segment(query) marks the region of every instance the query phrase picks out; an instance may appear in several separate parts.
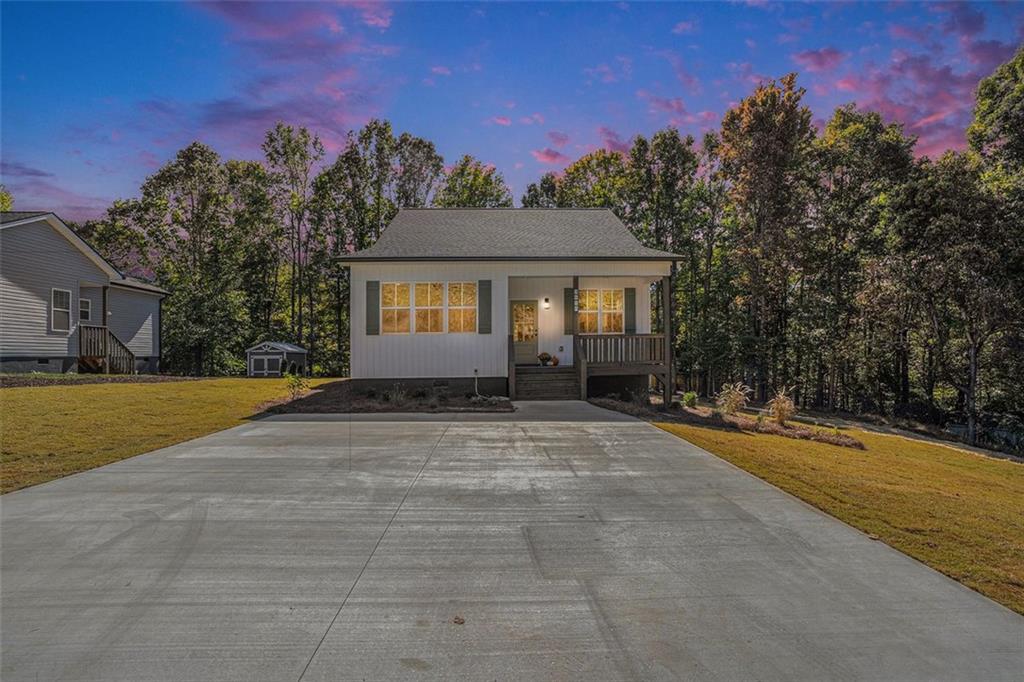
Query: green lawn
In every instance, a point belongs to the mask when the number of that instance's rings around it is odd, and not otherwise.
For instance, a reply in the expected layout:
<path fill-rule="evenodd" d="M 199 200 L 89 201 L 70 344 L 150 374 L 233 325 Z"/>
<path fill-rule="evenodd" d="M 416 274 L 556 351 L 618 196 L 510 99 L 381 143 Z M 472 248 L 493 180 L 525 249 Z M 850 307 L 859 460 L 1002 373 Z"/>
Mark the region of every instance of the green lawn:
<path fill-rule="evenodd" d="M 685 424 L 657 423 L 660 427 L 742 468 L 1018 612 L 1024 611 L 1024 465 L 977 455 L 948 446 L 859 430 L 847 431 L 865 444 L 865 451 L 771 435 L 713 429 Z"/>
<path fill-rule="evenodd" d="M 162 383 L 74 384 L 0 389 L 0 492 L 8 492 L 75 473 L 240 424 L 247 418 L 259 412 L 261 405 L 287 397 L 285 379 L 224 378 Z M 313 386 L 325 380 L 311 380 Z"/>

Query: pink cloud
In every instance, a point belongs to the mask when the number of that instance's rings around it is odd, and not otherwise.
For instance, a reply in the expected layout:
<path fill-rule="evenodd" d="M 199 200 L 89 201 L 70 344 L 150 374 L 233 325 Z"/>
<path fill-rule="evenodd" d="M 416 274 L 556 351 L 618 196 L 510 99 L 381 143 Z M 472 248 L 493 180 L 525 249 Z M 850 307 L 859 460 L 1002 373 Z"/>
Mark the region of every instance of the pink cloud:
<path fill-rule="evenodd" d="M 502 126 L 511 126 L 511 119 L 505 116 L 495 116 L 488 119 L 490 123 Z"/>
<path fill-rule="evenodd" d="M 966 2 L 942 3 L 933 7 L 935 11 L 944 12 L 948 15 L 942 25 L 943 31 L 948 34 L 964 37 L 972 37 L 983 31 L 985 24 L 985 15 Z"/>
<path fill-rule="evenodd" d="M 629 57 L 620 55 L 615 58 L 614 64 L 602 63 L 592 67 L 588 67 L 583 70 L 587 78 L 587 84 L 591 84 L 594 81 L 600 81 L 606 83 L 612 83 L 622 80 L 629 80 L 632 76 L 633 60 Z"/>
<path fill-rule="evenodd" d="M 450 76 L 452 72 L 448 67 L 439 65 L 430 67 L 430 72 L 437 75 Z"/>
<path fill-rule="evenodd" d="M 657 96 L 645 90 L 639 90 L 636 94 L 638 98 L 647 102 L 651 112 L 667 113 L 677 116 L 685 115 L 687 110 L 684 103 L 681 98 L 666 98 Z"/>
<path fill-rule="evenodd" d="M 833 70 L 841 64 L 845 57 L 845 55 L 834 47 L 827 47 L 815 50 L 806 50 L 792 55 L 793 60 L 809 72 L 824 72 Z"/>
<path fill-rule="evenodd" d="M 681 21 L 676 23 L 672 29 L 672 33 L 678 35 L 692 33 L 696 28 L 696 22 L 692 21 Z"/>
<path fill-rule="evenodd" d="M 390 27 L 394 11 L 387 7 L 384 3 L 373 0 L 347 0 L 342 3 L 349 6 L 358 11 L 361 21 L 366 25 L 383 30 Z"/>
<path fill-rule="evenodd" d="M 552 148 L 544 148 L 540 150 L 532 150 L 531 155 L 539 162 L 547 164 L 564 164 L 569 162 L 570 158 L 564 154 Z"/>
<path fill-rule="evenodd" d="M 692 74 L 687 69 L 682 58 L 677 54 L 671 51 L 665 50 L 654 53 L 665 59 L 670 63 L 677 81 L 692 93 L 699 93 L 702 89 L 699 80 Z"/>
<path fill-rule="evenodd" d="M 602 144 L 605 149 L 622 154 L 628 153 L 630 147 L 630 142 L 622 140 L 621 136 L 615 131 L 605 126 L 598 127 L 598 133 L 602 140 Z"/>
<path fill-rule="evenodd" d="M 545 120 L 542 114 L 536 112 L 528 116 L 524 116 L 520 117 L 519 122 L 525 125 L 539 124 L 543 124 Z"/>
<path fill-rule="evenodd" d="M 551 130 L 547 134 L 548 139 L 557 147 L 563 147 L 568 143 L 570 139 L 569 135 L 563 132 Z"/>
<path fill-rule="evenodd" d="M 611 67 L 603 63 L 591 68 L 585 68 L 584 73 L 588 75 L 588 80 L 599 80 L 606 83 L 616 82 L 618 78 L 616 74 Z"/>

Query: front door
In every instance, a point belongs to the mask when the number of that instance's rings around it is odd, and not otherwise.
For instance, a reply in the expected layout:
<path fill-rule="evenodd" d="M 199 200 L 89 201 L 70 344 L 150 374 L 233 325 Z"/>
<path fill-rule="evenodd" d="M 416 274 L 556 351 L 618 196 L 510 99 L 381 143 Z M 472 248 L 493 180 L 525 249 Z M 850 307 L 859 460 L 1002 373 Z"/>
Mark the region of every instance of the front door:
<path fill-rule="evenodd" d="M 517 365 L 538 365 L 538 306 L 537 301 L 511 301 L 511 324 L 514 347 L 514 357 Z"/>

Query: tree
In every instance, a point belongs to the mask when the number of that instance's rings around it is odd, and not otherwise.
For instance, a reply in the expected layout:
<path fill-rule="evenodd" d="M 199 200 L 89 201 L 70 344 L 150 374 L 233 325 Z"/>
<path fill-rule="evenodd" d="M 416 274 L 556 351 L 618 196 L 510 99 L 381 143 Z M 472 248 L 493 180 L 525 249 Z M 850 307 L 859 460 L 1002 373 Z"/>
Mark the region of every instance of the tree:
<path fill-rule="evenodd" d="M 628 179 L 626 163 L 622 155 L 604 149 L 600 149 L 582 157 L 568 166 L 557 184 L 556 199 L 558 207 L 572 207 L 579 208 L 594 207 L 609 208 L 621 218 L 626 216 L 626 194 Z"/>
<path fill-rule="evenodd" d="M 720 151 L 723 177 L 728 181 L 737 221 L 737 256 L 741 265 L 748 323 L 747 353 L 749 370 L 753 372 L 757 399 L 766 400 L 770 383 L 785 385 L 790 383 L 787 349 L 790 282 L 794 265 L 792 257 L 799 233 L 807 216 L 811 144 L 814 136 L 810 110 L 801 103 L 805 90 L 797 87 L 795 73 L 760 85 L 753 94 L 725 114 L 722 124 Z"/>
<path fill-rule="evenodd" d="M 435 186 L 444 175 L 444 166 L 443 159 L 437 152 L 433 142 L 414 136 L 406 132 L 401 134 L 397 141 L 398 163 L 396 182 L 395 201 L 400 208 L 429 206 Z"/>
<path fill-rule="evenodd" d="M 523 208 L 552 208 L 557 206 L 557 179 L 554 173 L 548 171 L 540 179 L 538 183 L 530 183 L 527 187 L 526 191 L 522 197 L 521 201 Z"/>
<path fill-rule="evenodd" d="M 315 329 L 306 330 L 307 324 L 312 324 L 314 316 L 311 310 L 307 318 L 305 303 L 312 305 L 312 301 L 307 294 L 314 284 L 304 280 L 311 234 L 307 225 L 311 186 L 314 168 L 324 155 L 324 149 L 319 137 L 303 127 L 295 128 L 280 122 L 265 137 L 263 147 L 272 182 L 272 194 L 278 215 L 285 226 L 290 271 L 289 284 L 289 300 L 290 304 L 289 331 L 292 338 L 301 344 L 308 335 L 310 363 L 315 359 Z"/>
<path fill-rule="evenodd" d="M 157 282 L 172 292 L 163 304 L 163 325 L 162 344 L 168 369 L 186 374 L 212 375 L 231 371 L 240 361 L 237 331 L 242 325 L 243 315 L 238 288 L 239 237 L 232 228 L 226 171 L 215 151 L 200 143 L 194 142 L 177 153 L 174 159 L 148 178 L 143 185 L 137 216 L 153 255 L 153 266 Z"/>
<path fill-rule="evenodd" d="M 9 211 L 13 210 L 13 204 L 14 206 L 13 198 L 11 194 L 4 185 L 0 184 L 0 211 Z"/>
<path fill-rule="evenodd" d="M 1024 167 L 1024 47 L 1021 47 L 1010 61 L 998 67 L 994 73 L 980 82 L 978 87 L 973 121 L 967 131 L 968 140 L 972 149 L 988 162 L 1015 168 L 1018 171 Z"/>
<path fill-rule="evenodd" d="M 101 219 L 87 221 L 80 225 L 69 224 L 75 231 L 119 270 L 132 276 L 145 278 L 152 268 L 152 258 L 145 233 L 139 228 L 141 204 L 136 200 L 117 200 L 107 210 L 106 216 Z"/>
<path fill-rule="evenodd" d="M 512 206 L 512 197 L 502 175 L 492 166 L 486 165 L 469 155 L 464 155 L 448 172 L 442 186 L 434 198 L 434 205 L 440 207 L 461 207 L 500 208 Z"/>
<path fill-rule="evenodd" d="M 1021 268 L 1024 264 L 1024 243 L 1018 217 L 1002 214 L 998 198 L 984 183 L 982 166 L 977 155 L 948 152 L 935 162 L 926 162 L 908 193 L 909 201 L 896 225 L 899 247 L 909 255 L 920 298 L 936 341 L 936 353 L 944 378 L 960 392 L 967 421 L 967 439 L 973 445 L 977 438 L 979 380 L 986 362 L 985 351 L 990 341 L 1001 334 L 1022 329 L 1024 314 Z"/>

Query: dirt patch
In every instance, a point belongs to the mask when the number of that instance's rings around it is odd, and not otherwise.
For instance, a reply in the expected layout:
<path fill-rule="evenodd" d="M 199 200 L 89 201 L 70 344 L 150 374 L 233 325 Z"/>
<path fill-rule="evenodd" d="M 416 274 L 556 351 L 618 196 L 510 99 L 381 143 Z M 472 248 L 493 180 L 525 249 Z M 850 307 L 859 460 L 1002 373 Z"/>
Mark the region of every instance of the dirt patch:
<path fill-rule="evenodd" d="M 430 413 L 455 412 L 514 412 L 511 401 L 502 396 L 479 396 L 471 394 L 453 394 L 442 388 L 405 390 L 394 388 L 382 391 L 370 390 L 355 391 L 348 380 L 340 380 L 324 384 L 293 401 L 267 406 L 266 412 L 272 414 L 317 413 L 376 413 L 399 412 Z"/>
<path fill-rule="evenodd" d="M 622 412 L 644 420 L 666 423 L 679 423 L 716 429 L 762 433 L 796 439 L 820 442 L 863 450 L 864 446 L 862 442 L 834 428 L 830 430 L 808 427 L 791 423 L 783 426 L 767 419 L 758 420 L 739 415 L 726 415 L 716 410 L 704 407 L 674 407 L 668 410 L 662 411 L 633 402 L 626 402 L 605 398 L 590 399 L 591 403 L 603 408 Z"/>
<path fill-rule="evenodd" d="M 0 388 L 55 386 L 106 383 L 118 384 L 127 383 L 161 383 L 200 380 L 196 377 L 187 377 L 163 375 L 125 375 L 37 373 L 7 374 L 0 375 Z"/>

